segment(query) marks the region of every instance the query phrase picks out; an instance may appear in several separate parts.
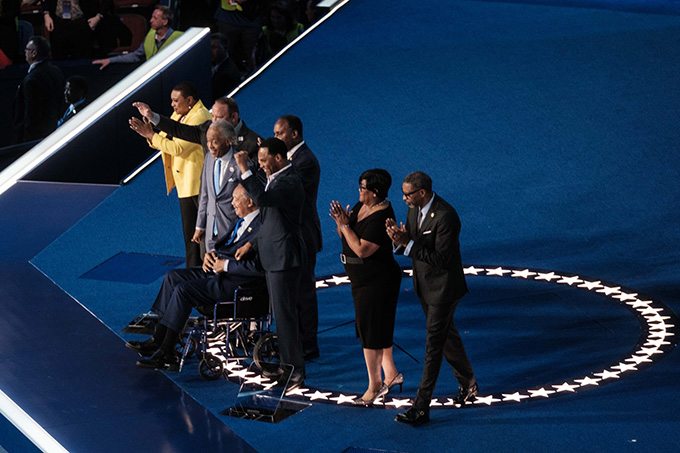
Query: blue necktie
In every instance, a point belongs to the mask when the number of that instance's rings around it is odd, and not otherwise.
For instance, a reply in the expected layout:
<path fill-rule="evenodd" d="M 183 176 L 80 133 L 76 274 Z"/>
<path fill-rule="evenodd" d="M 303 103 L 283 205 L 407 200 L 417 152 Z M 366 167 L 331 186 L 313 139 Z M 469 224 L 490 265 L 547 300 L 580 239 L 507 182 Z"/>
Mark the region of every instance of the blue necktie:
<path fill-rule="evenodd" d="M 216 197 L 220 190 L 221 163 L 221 160 L 218 158 L 215 163 L 214 170 L 213 179 L 214 185 L 215 193 Z M 214 218 L 213 232 L 213 236 L 218 236 L 217 223 L 217 217 Z"/>
<path fill-rule="evenodd" d="M 231 244 L 235 241 L 237 237 L 237 233 L 241 224 L 242 224 L 243 220 L 243 218 L 239 218 L 229 239 L 226 244 L 226 245 L 230 245 Z"/>

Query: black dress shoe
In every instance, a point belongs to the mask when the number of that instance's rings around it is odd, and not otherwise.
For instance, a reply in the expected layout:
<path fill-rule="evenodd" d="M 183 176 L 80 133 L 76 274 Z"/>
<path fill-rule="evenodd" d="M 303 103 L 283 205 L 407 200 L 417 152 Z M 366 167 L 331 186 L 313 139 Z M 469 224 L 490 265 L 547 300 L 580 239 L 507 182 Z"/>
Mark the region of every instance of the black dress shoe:
<path fill-rule="evenodd" d="M 126 347 L 136 352 L 144 357 L 148 357 L 153 355 L 157 351 L 159 347 L 153 340 L 153 337 L 145 341 L 130 341 L 125 344 Z"/>
<path fill-rule="evenodd" d="M 429 411 L 417 409 L 412 407 L 413 408 L 408 409 L 405 413 L 397 414 L 394 421 L 396 421 L 414 426 L 422 425 L 430 421 L 429 415 Z"/>
<path fill-rule="evenodd" d="M 287 383 L 286 390 L 293 390 L 301 387 L 305 385 L 304 381 L 305 377 L 302 373 L 293 373 Z"/>
<path fill-rule="evenodd" d="M 137 362 L 136 365 L 143 368 L 152 369 L 159 369 L 169 371 L 179 371 L 179 360 L 177 355 L 174 351 L 171 353 L 166 353 L 165 351 L 158 349 L 149 359 L 142 359 Z"/>
<path fill-rule="evenodd" d="M 262 375 L 267 378 L 271 380 L 279 380 L 284 373 L 283 369 L 281 368 L 278 368 L 274 369 L 263 369 L 262 371 Z"/>
<path fill-rule="evenodd" d="M 476 383 L 468 388 L 459 387 L 459 391 L 457 395 L 454 399 L 454 403 L 462 405 L 469 401 L 474 401 L 478 392 L 478 386 Z"/>

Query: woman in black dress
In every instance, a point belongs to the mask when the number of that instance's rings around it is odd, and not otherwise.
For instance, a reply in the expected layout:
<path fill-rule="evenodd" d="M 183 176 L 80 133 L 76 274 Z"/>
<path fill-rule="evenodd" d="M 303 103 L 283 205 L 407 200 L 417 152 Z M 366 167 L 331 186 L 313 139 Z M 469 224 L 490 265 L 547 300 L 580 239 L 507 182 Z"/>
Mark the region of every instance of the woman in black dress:
<path fill-rule="evenodd" d="M 338 233 L 342 241 L 343 252 L 341 258 L 350 281 L 355 310 L 356 332 L 361 341 L 369 379 L 369 386 L 363 396 L 355 400 L 355 404 L 368 405 L 388 393 L 390 388 L 403 383 L 403 375 L 397 371 L 393 361 L 392 350 L 397 301 L 400 292 L 401 270 L 393 256 L 392 245 L 385 228 L 386 219 L 395 217 L 392 207 L 386 197 L 391 184 L 391 177 L 387 171 L 380 169 L 366 170 L 359 179 L 359 201 L 350 212 L 349 205 L 344 209 L 338 201 L 331 201 L 330 215 L 336 221 Z M 381 368 L 386 380 L 382 379 Z"/>

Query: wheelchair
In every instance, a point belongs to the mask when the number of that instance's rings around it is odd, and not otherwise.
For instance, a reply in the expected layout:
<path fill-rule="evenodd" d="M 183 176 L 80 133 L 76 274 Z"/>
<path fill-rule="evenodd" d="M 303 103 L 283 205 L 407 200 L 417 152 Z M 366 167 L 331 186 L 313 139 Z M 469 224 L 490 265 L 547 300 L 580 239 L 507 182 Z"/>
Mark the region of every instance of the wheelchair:
<path fill-rule="evenodd" d="M 216 380 L 224 374 L 224 364 L 230 360 L 239 360 L 252 359 L 261 370 L 278 369 L 278 349 L 276 333 L 270 331 L 271 317 L 267 287 L 263 282 L 239 286 L 232 301 L 219 302 L 213 306 L 200 306 L 195 309 L 202 315 L 192 319 L 186 324 L 194 327 L 185 328 L 178 344 L 178 351 L 181 355 L 179 371 L 182 370 L 185 360 L 193 354 L 199 359 L 198 372 L 204 380 Z"/>
<path fill-rule="evenodd" d="M 252 360 L 262 370 L 275 371 L 279 366 L 277 334 L 270 331 L 272 317 L 270 311 L 268 291 L 264 281 L 259 281 L 251 284 L 239 286 L 235 291 L 233 301 L 222 301 L 212 306 L 201 306 L 195 307 L 200 316 L 189 318 L 176 346 L 177 353 L 180 357 L 179 371 L 181 372 L 185 362 L 190 356 L 195 355 L 199 361 L 198 370 L 201 377 L 206 380 L 216 380 L 224 374 L 224 364 L 230 360 Z M 121 333 L 153 334 L 159 315 L 149 312 L 138 315 Z"/>

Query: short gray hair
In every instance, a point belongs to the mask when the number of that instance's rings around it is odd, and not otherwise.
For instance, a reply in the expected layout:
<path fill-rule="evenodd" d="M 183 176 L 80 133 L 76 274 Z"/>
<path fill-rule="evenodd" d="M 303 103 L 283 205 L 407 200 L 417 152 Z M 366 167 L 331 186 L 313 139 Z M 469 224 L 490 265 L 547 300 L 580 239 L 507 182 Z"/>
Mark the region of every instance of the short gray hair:
<path fill-rule="evenodd" d="M 213 121 L 209 128 L 210 129 L 214 129 L 220 133 L 222 137 L 228 140 L 234 146 L 236 142 L 236 133 L 234 128 L 228 121 L 221 119 Z"/>

